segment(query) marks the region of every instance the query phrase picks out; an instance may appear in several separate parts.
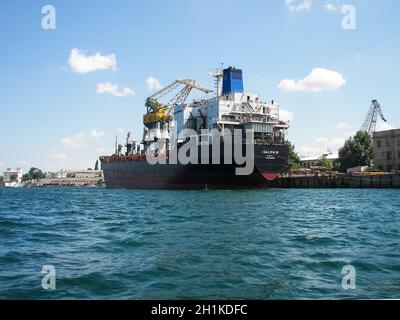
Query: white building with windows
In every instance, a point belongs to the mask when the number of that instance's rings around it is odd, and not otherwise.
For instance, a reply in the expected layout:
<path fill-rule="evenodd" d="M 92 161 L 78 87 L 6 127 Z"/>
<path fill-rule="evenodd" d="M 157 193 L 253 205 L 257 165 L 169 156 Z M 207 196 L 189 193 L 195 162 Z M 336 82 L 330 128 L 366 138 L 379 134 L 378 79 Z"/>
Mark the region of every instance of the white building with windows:
<path fill-rule="evenodd" d="M 391 172 L 400 170 L 400 129 L 391 130 L 376 132 L 373 135 L 373 148 L 374 168 L 383 171 Z"/>
<path fill-rule="evenodd" d="M 6 168 L 8 169 L 4 172 L 3 173 L 4 183 L 6 187 L 18 187 L 22 186 L 22 180 L 23 172 L 21 168 L 11 169 L 13 168 Z"/>
<path fill-rule="evenodd" d="M 332 167 L 333 166 L 338 162 L 339 158 L 338 154 L 327 153 L 329 154 L 325 154 L 318 157 L 315 156 L 311 157 L 302 157 L 300 160 L 300 161 L 302 168 L 304 168 L 308 169 L 312 167 L 318 166 L 319 163 L 322 158 L 324 157 L 332 163 Z"/>

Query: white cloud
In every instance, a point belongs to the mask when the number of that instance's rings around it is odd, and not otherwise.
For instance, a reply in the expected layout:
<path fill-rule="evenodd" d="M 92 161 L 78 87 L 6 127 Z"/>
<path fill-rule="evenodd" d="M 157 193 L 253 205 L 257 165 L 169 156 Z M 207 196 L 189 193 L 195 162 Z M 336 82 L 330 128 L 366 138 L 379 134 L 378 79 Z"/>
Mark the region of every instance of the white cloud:
<path fill-rule="evenodd" d="M 98 148 L 97 151 L 101 153 L 105 152 L 105 149 L 102 147 Z"/>
<path fill-rule="evenodd" d="M 162 89 L 162 86 L 159 80 L 152 76 L 151 76 L 146 79 L 146 83 L 149 91 L 153 91 Z"/>
<path fill-rule="evenodd" d="M 73 150 L 81 149 L 83 148 L 83 144 L 85 136 L 85 133 L 83 132 L 80 133 L 72 137 L 67 137 L 61 140 L 62 145 L 67 149 L 75 149 Z"/>
<path fill-rule="evenodd" d="M 291 11 L 309 11 L 311 8 L 313 4 L 314 0 L 285 0 L 286 5 L 289 9 Z"/>
<path fill-rule="evenodd" d="M 118 128 L 117 131 L 118 134 L 122 134 L 125 133 L 125 129 L 121 128 Z"/>
<path fill-rule="evenodd" d="M 97 84 L 97 87 L 96 92 L 100 94 L 110 94 L 117 97 L 124 97 L 131 96 L 135 95 L 135 92 L 131 89 L 127 87 L 125 87 L 120 90 L 118 85 L 110 83 L 111 82 L 103 82 L 105 83 L 101 83 Z"/>
<path fill-rule="evenodd" d="M 346 139 L 337 137 L 335 138 L 320 137 L 315 140 L 315 145 L 318 146 L 323 147 L 326 149 L 330 148 L 331 149 L 336 149 L 344 145 Z"/>
<path fill-rule="evenodd" d="M 94 55 L 90 56 L 86 54 L 80 50 L 74 47 L 71 51 L 68 61 L 69 66 L 73 72 L 83 74 L 92 72 L 100 70 L 113 70 L 115 71 L 117 67 L 116 56 L 115 54 L 105 55 L 101 55 L 100 51 Z"/>
<path fill-rule="evenodd" d="M 377 121 L 376 127 L 376 131 L 383 131 L 392 130 L 396 128 L 392 125 L 386 122 L 382 121 Z"/>
<path fill-rule="evenodd" d="M 103 132 L 97 132 L 97 130 L 96 129 L 92 129 L 89 134 L 91 138 L 95 139 L 99 139 L 105 136 L 105 133 Z"/>
<path fill-rule="evenodd" d="M 4 166 L 5 164 L 2 162 L 0 162 L 0 167 Z"/>
<path fill-rule="evenodd" d="M 321 148 L 314 147 L 307 144 L 305 145 L 303 145 L 297 150 L 302 157 L 313 157 L 317 158 L 323 154 L 323 153 L 327 151 L 323 150 L 321 150 Z"/>
<path fill-rule="evenodd" d="M 328 11 L 329 11 L 333 12 L 338 10 L 338 7 L 331 3 L 327 2 L 326 4 L 325 2 L 324 8 Z"/>
<path fill-rule="evenodd" d="M 298 151 L 303 156 L 310 157 L 318 157 L 329 152 L 336 154 L 340 148 L 344 145 L 345 141 L 350 135 L 349 130 L 351 131 L 351 126 L 345 123 L 340 123 L 335 126 L 336 131 L 333 131 L 327 136 L 318 137 L 308 143 L 301 146 Z M 343 130 L 336 130 L 340 128 Z"/>
<path fill-rule="evenodd" d="M 65 154 L 61 153 L 52 153 L 48 155 L 47 154 L 46 158 L 52 160 L 64 160 L 68 157 Z"/>
<path fill-rule="evenodd" d="M 333 91 L 339 89 L 346 84 L 346 80 L 344 78 L 340 73 L 322 68 L 314 68 L 311 73 L 301 80 L 297 81 L 290 79 L 286 79 L 282 81 L 278 84 L 278 88 L 283 91 L 292 92 L 294 91 L 299 92 L 310 92 Z"/>
<path fill-rule="evenodd" d="M 287 8 L 291 11 L 294 12 L 301 12 L 310 11 L 315 3 L 316 2 L 318 1 L 314 0 L 284 0 Z M 343 3 L 340 3 L 343 1 L 337 0 L 326 0 L 324 4 L 323 5 L 324 9 L 330 12 L 339 12 L 343 7 Z"/>
<path fill-rule="evenodd" d="M 22 166 L 26 166 L 30 164 L 30 162 L 26 160 L 21 160 L 23 161 L 19 161 L 18 164 Z"/>
<path fill-rule="evenodd" d="M 345 142 L 345 138 L 336 137 L 332 138 L 324 137 L 319 137 L 315 139 L 315 140 L 308 144 L 304 145 L 299 148 L 299 152 L 304 156 L 308 156 L 319 157 L 324 154 L 328 152 L 337 153 L 339 149 L 343 146 Z"/>
<path fill-rule="evenodd" d="M 288 121 L 292 121 L 294 117 L 294 113 L 283 109 L 280 109 L 279 112 L 279 116 L 280 120 L 287 122 Z"/>
<path fill-rule="evenodd" d="M 346 139 L 344 138 L 332 138 L 334 139 L 330 139 L 328 143 L 331 147 L 336 148 L 334 147 L 338 148 L 341 148 L 345 143 Z"/>
<path fill-rule="evenodd" d="M 332 12 L 336 12 L 340 11 L 343 6 L 343 4 L 339 3 L 342 1 L 336 0 L 329 0 L 325 2 L 324 6 L 325 10 Z"/>
<path fill-rule="evenodd" d="M 324 144 L 328 143 L 329 139 L 324 137 L 320 137 L 318 138 L 314 141 L 318 144 Z"/>
<path fill-rule="evenodd" d="M 335 124 L 335 129 L 340 130 L 351 130 L 352 128 L 353 127 L 349 124 L 342 122 L 338 123 L 336 126 Z"/>

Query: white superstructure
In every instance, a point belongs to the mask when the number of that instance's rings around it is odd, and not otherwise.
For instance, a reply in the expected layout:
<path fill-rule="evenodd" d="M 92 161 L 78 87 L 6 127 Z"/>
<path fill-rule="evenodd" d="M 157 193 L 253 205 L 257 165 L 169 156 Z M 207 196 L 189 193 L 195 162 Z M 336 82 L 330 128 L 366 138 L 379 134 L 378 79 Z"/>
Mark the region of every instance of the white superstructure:
<path fill-rule="evenodd" d="M 273 101 L 269 102 L 264 102 L 258 94 L 243 93 L 243 84 L 242 71 L 234 68 L 228 68 L 217 74 L 217 89 L 220 85 L 219 79 L 223 78 L 222 90 L 218 89 L 216 98 L 196 100 L 189 104 L 184 103 L 161 105 L 156 99 L 148 101 L 148 112 L 145 118 L 145 127 L 143 138 L 145 150 L 158 153 L 168 150 L 173 131 L 176 138 L 183 129 L 191 129 L 199 133 L 203 129 L 216 129 L 220 130 L 229 129 L 233 131 L 234 129 L 253 130 L 256 143 L 266 144 L 283 143 L 285 139 L 285 133 L 289 124 L 279 119 L 279 104 Z M 160 140 L 167 141 L 160 149 Z M 201 86 L 197 86 L 200 90 L 205 91 Z"/>

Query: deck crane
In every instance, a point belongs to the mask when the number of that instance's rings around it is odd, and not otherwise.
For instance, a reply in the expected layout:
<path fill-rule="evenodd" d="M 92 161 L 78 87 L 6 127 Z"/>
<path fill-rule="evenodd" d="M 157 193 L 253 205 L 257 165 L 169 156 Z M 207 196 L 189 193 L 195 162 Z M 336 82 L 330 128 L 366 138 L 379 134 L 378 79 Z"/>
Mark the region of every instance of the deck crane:
<path fill-rule="evenodd" d="M 147 98 L 145 105 L 147 109 L 147 113 L 144 117 L 144 125 L 147 127 L 153 127 L 158 123 L 163 124 L 172 120 L 172 113 L 176 105 L 183 104 L 193 89 L 196 89 L 205 93 L 209 93 L 213 91 L 202 86 L 193 80 L 188 79 L 184 80 L 178 79 L 176 81 Z M 163 97 L 164 97 L 172 92 L 181 86 L 183 87 L 170 101 L 165 104 L 160 103 L 158 100 Z"/>
<path fill-rule="evenodd" d="M 361 131 L 365 131 L 369 133 L 371 135 L 376 131 L 376 127 L 378 118 L 378 114 L 385 123 L 387 121 L 383 114 L 381 107 L 378 101 L 373 99 L 368 113 L 363 125 L 361 129 Z"/>

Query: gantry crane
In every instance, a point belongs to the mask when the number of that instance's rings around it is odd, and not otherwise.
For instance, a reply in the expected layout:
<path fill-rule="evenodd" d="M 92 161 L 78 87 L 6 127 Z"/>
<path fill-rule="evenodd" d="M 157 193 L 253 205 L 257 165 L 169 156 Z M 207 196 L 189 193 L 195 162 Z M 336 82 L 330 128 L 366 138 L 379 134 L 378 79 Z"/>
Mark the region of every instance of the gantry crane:
<path fill-rule="evenodd" d="M 368 113 L 363 125 L 361 129 L 361 131 L 365 131 L 369 133 L 371 136 L 376 130 L 376 126 L 378 118 L 378 114 L 385 123 L 387 121 L 383 114 L 381 107 L 378 101 L 373 99 Z"/>
<path fill-rule="evenodd" d="M 196 89 L 205 93 L 209 93 L 213 91 L 202 86 L 195 81 L 189 79 L 185 80 L 177 79 L 176 81 L 147 98 L 145 105 L 147 109 L 147 113 L 144 117 L 144 125 L 147 127 L 152 127 L 158 123 L 162 124 L 168 122 L 172 121 L 172 113 L 176 105 L 183 104 L 186 100 L 193 89 Z M 182 85 L 183 87 L 172 99 L 165 104 L 160 103 L 159 99 L 166 96 Z"/>

